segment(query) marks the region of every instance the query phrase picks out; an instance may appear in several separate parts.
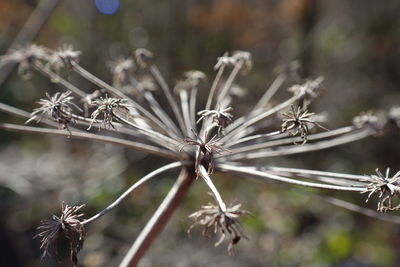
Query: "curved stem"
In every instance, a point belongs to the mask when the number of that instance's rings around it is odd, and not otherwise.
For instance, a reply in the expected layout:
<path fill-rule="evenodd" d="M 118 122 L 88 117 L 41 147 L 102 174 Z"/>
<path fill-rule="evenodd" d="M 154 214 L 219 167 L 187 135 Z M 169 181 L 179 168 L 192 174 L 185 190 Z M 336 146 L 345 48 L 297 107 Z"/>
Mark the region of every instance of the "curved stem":
<path fill-rule="evenodd" d="M 181 173 L 173 186 L 163 201 L 147 224 L 137 238 L 132 246 L 124 257 L 119 267 L 133 267 L 137 265 L 154 240 L 161 232 L 169 220 L 175 210 L 180 204 L 187 193 L 196 176 L 194 172 L 186 169 L 182 169 Z"/>
<path fill-rule="evenodd" d="M 81 223 L 83 225 L 90 223 L 95 220 L 96 220 L 110 211 L 120 204 L 128 195 L 138 187 L 157 175 L 168 170 L 173 169 L 179 167 L 183 165 L 181 162 L 174 162 L 157 169 L 150 173 L 140 179 L 130 187 L 111 204 L 108 206 L 103 210 L 90 218 L 86 220 Z"/>

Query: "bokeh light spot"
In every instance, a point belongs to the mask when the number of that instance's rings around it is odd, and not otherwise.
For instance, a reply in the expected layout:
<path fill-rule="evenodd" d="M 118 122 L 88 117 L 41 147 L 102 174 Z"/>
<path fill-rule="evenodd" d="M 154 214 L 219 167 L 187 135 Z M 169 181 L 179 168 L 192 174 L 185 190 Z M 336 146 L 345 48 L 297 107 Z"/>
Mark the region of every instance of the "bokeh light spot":
<path fill-rule="evenodd" d="M 97 0 L 95 1 L 97 9 L 102 13 L 104 14 L 111 15 L 117 12 L 120 6 L 119 0 Z"/>

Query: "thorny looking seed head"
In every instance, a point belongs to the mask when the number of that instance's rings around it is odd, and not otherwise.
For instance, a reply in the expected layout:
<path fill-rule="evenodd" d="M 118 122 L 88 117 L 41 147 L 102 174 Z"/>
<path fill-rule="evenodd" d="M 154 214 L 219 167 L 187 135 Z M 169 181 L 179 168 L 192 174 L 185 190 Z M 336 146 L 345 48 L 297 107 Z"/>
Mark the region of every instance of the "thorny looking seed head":
<path fill-rule="evenodd" d="M 393 177 L 389 177 L 390 170 L 388 167 L 384 176 L 377 168 L 376 171 L 376 175 L 371 175 L 369 178 L 370 183 L 366 186 L 366 190 L 361 193 L 365 193 L 369 192 L 366 202 L 368 202 L 371 196 L 376 193 L 379 193 L 379 199 L 377 207 L 377 210 L 382 212 L 389 211 L 400 210 L 400 204 L 393 208 L 392 201 L 392 197 L 396 195 L 396 196 L 400 197 L 400 171 L 397 172 Z"/>
<path fill-rule="evenodd" d="M 55 251 L 57 256 L 57 243 L 60 237 L 63 236 L 69 240 L 70 250 L 70 258 L 73 266 L 77 266 L 77 253 L 81 250 L 84 240 L 85 231 L 84 227 L 81 223 L 81 219 L 84 214 L 76 214 L 80 209 L 86 205 L 74 206 L 70 206 L 62 202 L 62 212 L 60 217 L 53 215 L 51 220 L 42 220 L 41 225 L 37 228 L 40 232 L 33 238 L 41 237 L 41 244 L 40 249 L 43 249 L 42 259 L 47 255 L 51 256 L 51 251 Z"/>
<path fill-rule="evenodd" d="M 58 92 L 52 96 L 46 93 L 47 99 L 41 99 L 37 103 L 41 105 L 41 107 L 34 109 L 26 123 L 28 123 L 33 120 L 37 120 L 38 124 L 42 120 L 44 116 L 46 116 L 52 119 L 58 123 L 62 129 L 66 129 L 69 131 L 68 125 L 72 120 L 72 112 L 71 105 L 79 110 L 81 109 L 72 102 L 74 97 L 70 96 L 72 92 L 68 90 L 67 92 L 61 93 Z"/>
<path fill-rule="evenodd" d="M 213 120 L 213 124 L 214 122 L 218 127 L 218 133 L 221 134 L 225 128 L 233 122 L 233 117 L 231 113 L 229 113 L 233 110 L 232 106 L 227 108 L 223 109 L 218 108 L 218 110 L 204 110 L 197 113 L 200 117 L 197 121 L 196 123 L 198 123 L 205 118 L 209 116 L 212 116 Z"/>
<path fill-rule="evenodd" d="M 129 114 L 129 108 L 132 106 L 127 99 L 112 98 L 106 97 L 101 97 L 91 102 L 93 106 L 97 107 L 93 114 L 92 112 L 90 125 L 88 129 L 90 129 L 94 123 L 101 114 L 102 117 L 101 122 L 105 128 L 109 127 L 114 128 L 113 124 L 113 120 L 116 119 L 117 115 L 116 113 L 117 111 Z"/>
<path fill-rule="evenodd" d="M 199 225 L 204 227 L 202 235 L 210 238 L 209 231 L 212 228 L 214 228 L 214 235 L 219 231 L 221 235 L 219 239 L 213 246 L 219 246 L 224 240 L 229 235 L 230 241 L 228 248 L 228 252 L 230 255 L 234 255 L 233 246 L 239 243 L 242 238 L 247 238 L 243 231 L 238 219 L 240 215 L 249 214 L 249 212 L 241 209 L 241 204 L 226 207 L 226 210 L 224 211 L 217 205 L 210 203 L 207 205 L 203 205 L 200 210 L 188 216 L 196 221 L 189 227 L 188 234 L 195 227 Z"/>
<path fill-rule="evenodd" d="M 49 55 L 48 54 L 48 50 L 42 46 L 32 44 L 27 46 L 12 50 L 9 54 L 0 57 L 0 61 L 2 64 L 15 63 L 19 63 L 18 72 L 21 77 L 26 78 L 30 78 L 31 74 L 32 64 L 35 60 L 48 59 Z"/>
<path fill-rule="evenodd" d="M 184 144 L 180 150 L 182 150 L 185 146 L 189 145 L 198 147 L 198 153 L 196 153 L 195 166 L 196 171 L 199 176 L 198 167 L 202 164 L 207 167 L 209 173 L 213 173 L 213 153 L 220 153 L 225 150 L 220 142 L 218 144 L 217 135 L 215 135 L 210 139 L 208 141 L 204 141 L 192 128 L 191 130 L 195 138 L 187 137 L 184 140 Z M 206 132 L 205 136 L 209 135 Z"/>
<path fill-rule="evenodd" d="M 306 110 L 303 111 L 299 106 L 296 110 L 292 104 L 291 106 L 291 110 L 287 113 L 280 114 L 284 117 L 283 120 L 281 132 L 288 132 L 290 136 L 295 136 L 299 135 L 304 141 L 300 144 L 305 144 L 307 141 L 307 136 L 309 132 L 309 124 L 316 126 L 325 130 L 328 130 L 319 124 L 316 120 L 315 114 L 311 113 Z"/>
<path fill-rule="evenodd" d="M 75 62 L 76 64 L 79 60 L 79 55 L 80 57 L 81 53 L 80 51 L 73 50 L 73 49 L 72 45 L 64 45 L 61 49 L 57 49 L 59 50 L 53 52 L 50 57 L 48 63 L 49 66 L 53 68 L 57 71 L 61 68 L 64 67 L 72 67 Z"/>

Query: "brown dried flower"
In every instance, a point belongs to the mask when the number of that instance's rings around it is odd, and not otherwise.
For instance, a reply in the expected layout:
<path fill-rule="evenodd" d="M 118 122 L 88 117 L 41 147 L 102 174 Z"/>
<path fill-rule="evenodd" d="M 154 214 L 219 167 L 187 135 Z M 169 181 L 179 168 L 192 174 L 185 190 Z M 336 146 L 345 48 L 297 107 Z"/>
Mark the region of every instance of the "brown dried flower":
<path fill-rule="evenodd" d="M 81 52 L 73 49 L 72 45 L 63 45 L 61 48 L 56 51 L 55 50 L 51 56 L 50 56 L 48 64 L 57 71 L 61 68 L 64 67 L 72 67 L 75 62 L 76 64 L 79 60 L 79 56 L 81 55 Z"/>
<path fill-rule="evenodd" d="M 84 227 L 81 223 L 81 217 L 85 214 L 76 214 L 80 209 L 86 205 L 74 206 L 70 206 L 62 202 L 62 212 L 60 217 L 53 215 L 52 220 L 43 220 L 38 228 L 37 228 L 40 232 L 34 238 L 41 237 L 41 244 L 40 249 L 43 249 L 42 259 L 47 255 L 51 256 L 50 250 L 54 250 L 57 256 L 57 251 L 56 249 L 59 238 L 63 236 L 69 240 L 70 248 L 70 259 L 73 264 L 73 266 L 77 266 L 77 255 L 83 246 L 85 231 Z"/>
<path fill-rule="evenodd" d="M 42 59 L 48 59 L 48 50 L 42 46 L 32 44 L 27 46 L 12 50 L 9 54 L 0 57 L 0 61 L 2 64 L 15 63 L 19 63 L 18 72 L 21 77 L 26 78 L 30 78 L 31 74 L 32 66 L 35 60 Z"/>
<path fill-rule="evenodd" d="M 126 86 L 124 85 L 130 84 L 130 75 L 135 69 L 135 64 L 132 58 L 121 58 L 116 60 L 109 63 L 108 66 L 111 71 L 113 75 L 113 84 L 119 87 Z"/>
<path fill-rule="evenodd" d="M 233 117 L 231 113 L 229 113 L 233 110 L 232 106 L 227 108 L 223 109 L 218 108 L 218 110 L 204 110 L 197 113 L 200 117 L 197 121 L 196 123 L 198 123 L 203 119 L 209 116 L 213 116 L 213 121 L 218 127 L 218 133 L 221 134 L 225 128 L 233 122 Z"/>
<path fill-rule="evenodd" d="M 41 99 L 37 103 L 41 105 L 41 107 L 34 109 L 26 123 L 28 123 L 33 120 L 37 120 L 39 123 L 45 115 L 50 118 L 59 123 L 61 129 L 65 129 L 69 131 L 68 125 L 72 120 L 72 110 L 71 106 L 73 106 L 79 110 L 82 110 L 72 102 L 74 96 L 70 96 L 72 92 L 68 90 L 67 92 L 61 93 L 58 92 L 52 96 L 46 93 L 47 99 Z"/>
<path fill-rule="evenodd" d="M 366 190 L 361 193 L 365 193 L 369 192 L 366 202 L 368 202 L 371 196 L 376 193 L 379 193 L 379 199 L 377 207 L 377 210 L 382 212 L 389 211 L 400 210 L 400 204 L 393 208 L 392 201 L 392 197 L 396 196 L 400 197 L 400 171 L 397 172 L 393 177 L 389 177 L 390 170 L 388 167 L 384 176 L 378 169 L 375 170 L 377 175 L 373 175 L 369 176 L 370 183 L 366 186 Z"/>
<path fill-rule="evenodd" d="M 112 124 L 114 120 L 117 116 L 116 111 L 127 113 L 129 113 L 129 107 L 133 107 L 129 103 L 127 99 L 112 98 L 106 97 L 101 97 L 91 102 L 93 106 L 97 107 L 93 114 L 92 112 L 90 125 L 88 129 L 90 129 L 99 116 L 103 116 L 102 117 L 101 121 L 105 128 L 110 127 L 114 128 L 113 124 Z"/>
<path fill-rule="evenodd" d="M 232 206 L 227 207 L 225 211 L 221 210 L 220 206 L 210 203 L 207 205 L 202 206 L 200 210 L 188 216 L 192 218 L 196 221 L 189 227 L 188 234 L 195 227 L 199 225 L 204 227 L 202 234 L 206 237 L 210 237 L 209 232 L 210 228 L 214 228 L 214 235 L 219 231 L 221 235 L 219 239 L 213 246 L 219 246 L 228 235 L 230 239 L 228 247 L 228 253 L 233 256 L 233 246 L 237 244 L 243 238 L 247 238 L 243 231 L 238 219 L 240 215 L 245 214 L 249 214 L 249 212 L 241 209 L 241 204 L 237 204 Z"/>
<path fill-rule="evenodd" d="M 299 85 L 295 85 L 289 88 L 288 91 L 293 93 L 293 94 L 297 96 L 301 96 L 304 101 L 304 107 L 306 107 L 311 103 L 313 99 L 318 98 L 320 93 L 321 88 L 321 84 L 323 80 L 323 77 L 319 77 L 313 80 L 306 80 L 305 83 Z"/>
<path fill-rule="evenodd" d="M 283 120 L 281 132 L 288 132 L 290 136 L 295 136 L 299 135 L 303 141 L 301 144 L 305 144 L 307 141 L 307 136 L 309 132 L 309 125 L 316 126 L 325 130 L 328 130 L 316 121 L 316 117 L 314 113 L 311 113 L 306 110 L 303 111 L 299 106 L 296 110 L 292 104 L 291 106 L 291 110 L 287 113 L 280 114 L 284 117 Z"/>

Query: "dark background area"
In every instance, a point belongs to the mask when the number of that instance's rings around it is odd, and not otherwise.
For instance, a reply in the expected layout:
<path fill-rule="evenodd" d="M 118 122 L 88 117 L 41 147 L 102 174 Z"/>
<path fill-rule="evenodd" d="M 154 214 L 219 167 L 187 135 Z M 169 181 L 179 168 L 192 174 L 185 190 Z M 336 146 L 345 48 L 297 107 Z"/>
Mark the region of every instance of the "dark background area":
<path fill-rule="evenodd" d="M 215 74 L 213 68 L 217 58 L 227 51 L 246 50 L 253 54 L 254 68 L 249 75 L 241 77 L 237 82 L 247 90 L 247 96 L 235 109 L 238 115 L 244 113 L 262 94 L 275 77 L 274 68 L 297 59 L 302 65 L 302 78 L 324 76 L 324 94 L 312 107 L 314 111 L 326 111 L 330 117 L 326 125 L 330 129 L 351 124 L 352 118 L 364 110 L 389 108 L 400 103 L 400 4 L 398 0 L 379 1 L 277 0 L 158 1 L 150 0 L 121 1 L 119 9 L 112 15 L 104 15 L 96 8 L 95 1 L 61 1 L 33 42 L 52 48 L 67 43 L 82 51 L 81 64 L 102 79 L 111 83 L 112 78 L 106 63 L 121 56 L 129 56 L 135 48 L 144 47 L 154 52 L 156 61 L 171 86 L 180 78 L 185 70 L 197 69 L 207 73 L 209 85 Z M 286 187 L 260 184 L 249 179 L 216 174 L 214 180 L 228 202 L 240 201 L 254 215 L 243 219 L 243 226 L 249 238 L 238 245 L 235 258 L 229 257 L 224 246 L 214 248 L 213 241 L 202 238 L 200 231 L 194 231 L 189 239 L 186 231 L 191 223 L 187 216 L 209 201 L 206 186 L 199 181 L 195 183 L 183 204 L 142 261 L 140 266 L 400 266 L 399 226 L 349 212 L 326 203 L 309 192 L 293 191 Z M 155 158 L 114 146 L 64 138 L 12 133 L 0 131 L 0 266 L 54 266 L 56 259 L 46 258 L 40 263 L 39 241 L 32 239 L 40 220 L 59 213 L 62 200 L 72 204 L 86 203 L 85 214 L 94 214 L 116 198 L 120 192 L 139 177 L 165 163 Z M 89 227 L 83 251 L 79 254 L 81 266 L 116 266 L 174 181 L 176 174 L 172 172 L 143 186 L 118 208 Z M 398 130 L 389 130 L 384 135 L 328 150 L 283 158 L 264 159 L 258 163 L 360 174 L 372 174 L 375 168 L 399 170 L 400 143 Z M 45 92 L 54 92 L 59 87 L 36 75 L 31 80 L 22 80 L 15 70 L 0 88 L 0 101 L 30 111 Z M 32 0 L 0 0 L 0 54 L 4 54 L 38 3 Z M 334 195 L 374 209 L 375 203 L 364 204 L 365 195 L 335 193 Z M 60 248 L 61 265 L 69 266 L 67 250 Z M 0 114 L 1 121 L 24 123 L 20 119 Z M 77 80 L 79 86 L 86 91 L 94 91 L 94 86 Z M 277 101 L 289 96 L 284 88 L 277 96 Z M 208 85 L 200 95 L 207 95 Z M 60 247 L 68 246 L 61 241 Z"/>

